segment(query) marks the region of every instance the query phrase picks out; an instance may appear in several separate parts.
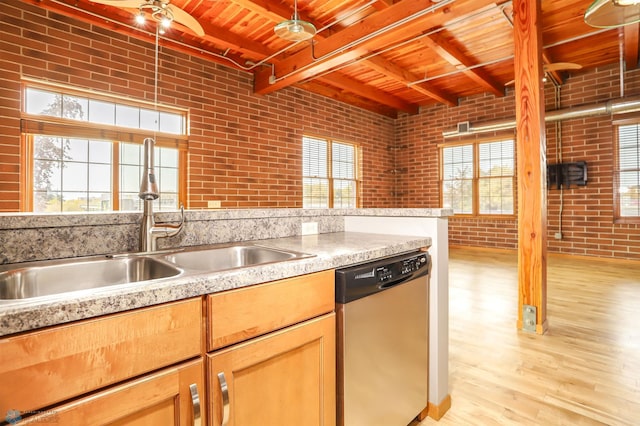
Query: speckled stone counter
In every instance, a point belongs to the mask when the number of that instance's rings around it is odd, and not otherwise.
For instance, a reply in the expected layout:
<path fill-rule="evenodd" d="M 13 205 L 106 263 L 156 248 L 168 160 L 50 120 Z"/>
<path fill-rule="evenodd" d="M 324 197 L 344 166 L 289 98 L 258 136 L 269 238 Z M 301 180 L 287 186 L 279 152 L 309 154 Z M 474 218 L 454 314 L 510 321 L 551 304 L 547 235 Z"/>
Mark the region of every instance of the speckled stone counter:
<path fill-rule="evenodd" d="M 141 213 L 129 212 L 112 213 L 19 214 L 0 214 L 0 265 L 31 261 L 137 251 Z M 405 209 L 270 209 L 196 210 L 185 211 L 185 223 L 183 231 L 175 237 L 159 239 L 158 244 L 159 249 L 288 237 L 302 234 L 301 230 L 303 223 L 314 222 L 320 234 L 341 232 L 345 231 L 345 218 L 350 217 L 445 218 L 453 213 L 450 209 L 409 208 Z M 177 221 L 180 217 L 178 212 L 161 212 L 154 215 L 158 221 Z"/>
<path fill-rule="evenodd" d="M 97 316 L 208 294 L 221 291 L 354 264 L 430 246 L 431 238 L 349 232 L 334 232 L 321 234 L 258 240 L 254 242 L 262 245 L 312 254 L 312 257 L 252 267 L 209 273 L 189 275 L 72 293 L 53 298 L 0 302 L 0 336 Z"/>

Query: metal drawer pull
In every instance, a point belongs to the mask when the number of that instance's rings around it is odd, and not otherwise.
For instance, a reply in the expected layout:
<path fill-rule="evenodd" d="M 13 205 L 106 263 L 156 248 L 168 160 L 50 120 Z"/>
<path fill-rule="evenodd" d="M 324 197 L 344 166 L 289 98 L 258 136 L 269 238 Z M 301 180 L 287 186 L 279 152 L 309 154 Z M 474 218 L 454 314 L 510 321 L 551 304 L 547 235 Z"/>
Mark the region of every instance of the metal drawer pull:
<path fill-rule="evenodd" d="M 226 426 L 228 422 L 229 418 L 229 412 L 230 408 L 229 403 L 229 399 L 228 386 L 225 377 L 224 372 L 222 372 L 217 374 L 220 385 L 220 390 L 222 395 L 223 411 L 223 416 L 221 426 Z"/>
<path fill-rule="evenodd" d="M 201 426 L 202 422 L 201 417 L 201 408 L 199 395 L 197 387 L 197 384 L 190 384 L 190 390 L 192 402 L 193 426 Z"/>

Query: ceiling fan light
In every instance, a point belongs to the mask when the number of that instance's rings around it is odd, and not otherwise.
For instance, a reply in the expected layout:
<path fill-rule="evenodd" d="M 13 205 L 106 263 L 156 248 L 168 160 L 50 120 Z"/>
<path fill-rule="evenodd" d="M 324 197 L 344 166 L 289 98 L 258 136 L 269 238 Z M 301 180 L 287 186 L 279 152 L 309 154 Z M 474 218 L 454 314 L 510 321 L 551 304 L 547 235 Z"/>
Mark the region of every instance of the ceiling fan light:
<path fill-rule="evenodd" d="M 316 28 L 312 23 L 297 19 L 292 19 L 290 20 L 284 21 L 278 24 L 274 28 L 274 33 L 281 38 L 290 41 L 303 41 L 312 38 L 316 33 Z"/>
<path fill-rule="evenodd" d="M 135 18 L 135 22 L 141 25 L 145 23 L 146 22 L 146 18 L 144 12 L 141 11 L 141 12 L 136 15 Z"/>
<path fill-rule="evenodd" d="M 162 27 L 166 29 L 170 27 L 172 20 L 167 17 L 163 17 L 160 22 Z"/>
<path fill-rule="evenodd" d="M 588 25 L 599 28 L 614 28 L 638 22 L 640 22 L 640 0 L 595 0 L 585 12 L 584 19 Z M 627 5 L 624 3 L 630 3 Z"/>

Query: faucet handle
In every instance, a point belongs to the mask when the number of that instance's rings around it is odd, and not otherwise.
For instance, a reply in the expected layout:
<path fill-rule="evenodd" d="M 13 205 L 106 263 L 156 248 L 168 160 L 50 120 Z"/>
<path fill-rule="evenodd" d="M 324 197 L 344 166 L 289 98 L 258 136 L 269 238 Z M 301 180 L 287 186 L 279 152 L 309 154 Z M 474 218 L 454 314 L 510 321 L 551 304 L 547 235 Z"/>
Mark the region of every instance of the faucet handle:
<path fill-rule="evenodd" d="M 181 218 L 179 226 L 180 226 L 181 228 L 184 223 L 184 205 L 181 201 L 180 206 Z"/>
<path fill-rule="evenodd" d="M 180 222 L 177 224 L 173 224 L 166 222 L 155 222 L 155 225 L 160 225 L 161 227 L 166 229 L 167 228 L 174 229 L 176 230 L 169 235 L 164 235 L 167 236 L 172 236 L 177 234 L 181 230 L 183 226 L 185 221 L 184 214 L 184 207 L 183 203 L 180 203 L 180 207 L 181 217 Z"/>

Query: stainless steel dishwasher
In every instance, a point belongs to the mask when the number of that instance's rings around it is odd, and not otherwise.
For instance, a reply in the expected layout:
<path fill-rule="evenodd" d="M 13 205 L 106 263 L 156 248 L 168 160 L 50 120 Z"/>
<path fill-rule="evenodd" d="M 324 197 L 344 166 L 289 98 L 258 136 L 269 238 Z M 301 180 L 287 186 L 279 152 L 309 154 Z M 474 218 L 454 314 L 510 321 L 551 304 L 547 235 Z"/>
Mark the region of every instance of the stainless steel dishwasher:
<path fill-rule="evenodd" d="M 337 426 L 407 426 L 428 404 L 428 282 L 430 267 L 430 256 L 424 252 L 413 252 L 347 268 L 336 270 L 337 354 Z"/>

